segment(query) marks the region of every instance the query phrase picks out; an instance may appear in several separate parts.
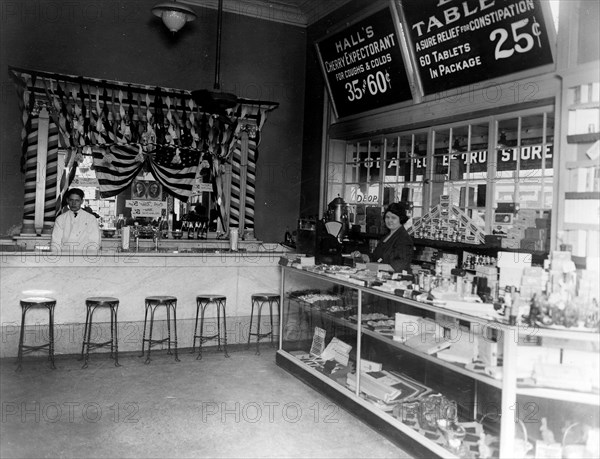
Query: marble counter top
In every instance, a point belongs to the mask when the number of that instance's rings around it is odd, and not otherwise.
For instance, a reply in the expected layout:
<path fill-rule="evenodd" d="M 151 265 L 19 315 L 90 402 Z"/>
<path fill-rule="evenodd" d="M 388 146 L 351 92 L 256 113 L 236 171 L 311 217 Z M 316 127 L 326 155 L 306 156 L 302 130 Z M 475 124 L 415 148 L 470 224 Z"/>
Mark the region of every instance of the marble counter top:
<path fill-rule="evenodd" d="M 269 266 L 277 263 L 287 252 L 277 251 L 249 252 L 245 251 L 231 252 L 227 251 L 185 252 L 125 251 L 105 250 L 86 253 L 70 253 L 58 254 L 46 251 L 28 252 L 0 252 L 0 272 L 8 268 L 21 268 L 94 267 L 125 267 L 129 266 L 168 267 L 178 267 L 195 266 L 199 267 L 226 266 L 236 267 L 245 266 Z"/>

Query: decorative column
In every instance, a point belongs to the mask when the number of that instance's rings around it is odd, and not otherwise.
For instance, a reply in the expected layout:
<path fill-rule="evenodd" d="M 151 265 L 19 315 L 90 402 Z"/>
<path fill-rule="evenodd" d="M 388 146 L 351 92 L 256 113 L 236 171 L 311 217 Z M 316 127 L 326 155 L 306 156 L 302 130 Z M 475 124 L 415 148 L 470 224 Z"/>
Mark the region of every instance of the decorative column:
<path fill-rule="evenodd" d="M 51 116 L 52 107 L 44 99 L 37 99 L 28 115 L 29 119 L 28 128 L 24 134 L 26 145 L 24 170 L 25 178 L 23 223 L 21 231 L 22 235 L 36 235 L 49 234 L 54 223 L 57 194 L 58 128 Z"/>
<path fill-rule="evenodd" d="M 34 226 L 36 235 L 41 236 L 44 226 L 44 211 L 46 183 L 46 171 L 47 165 L 48 143 L 49 121 L 49 114 L 45 106 L 41 108 L 38 117 L 38 131 L 37 154 L 36 192 L 35 193 L 35 207 Z"/>

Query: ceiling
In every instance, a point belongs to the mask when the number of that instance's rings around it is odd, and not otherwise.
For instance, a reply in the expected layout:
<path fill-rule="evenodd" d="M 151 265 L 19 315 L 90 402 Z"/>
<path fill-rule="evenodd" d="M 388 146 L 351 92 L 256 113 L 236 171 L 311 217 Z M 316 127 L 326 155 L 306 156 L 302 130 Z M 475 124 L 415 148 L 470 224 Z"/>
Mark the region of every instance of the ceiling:
<path fill-rule="evenodd" d="M 223 0 L 223 11 L 251 17 L 259 18 L 267 20 L 305 27 L 312 24 L 338 8 L 349 2 L 351 0 L 232 0 Z M 218 0 L 179 0 L 180 2 L 193 6 L 198 6 L 208 8 L 217 9 L 218 5 Z"/>

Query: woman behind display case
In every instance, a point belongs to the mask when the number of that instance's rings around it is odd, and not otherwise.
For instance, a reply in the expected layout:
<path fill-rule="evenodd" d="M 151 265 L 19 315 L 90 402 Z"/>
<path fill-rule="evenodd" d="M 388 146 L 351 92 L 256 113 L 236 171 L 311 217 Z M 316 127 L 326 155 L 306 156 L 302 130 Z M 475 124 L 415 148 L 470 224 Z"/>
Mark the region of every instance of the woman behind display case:
<path fill-rule="evenodd" d="M 357 251 L 353 252 L 354 258 L 361 258 L 366 262 L 370 261 L 388 264 L 397 272 L 405 271 L 411 274 L 411 262 L 413 257 L 414 245 L 411 237 L 403 225 L 409 220 L 408 211 L 408 206 L 405 202 L 391 203 L 386 209 L 384 213 L 384 219 L 386 227 L 389 231 L 379 242 L 371 255 L 362 254 Z"/>

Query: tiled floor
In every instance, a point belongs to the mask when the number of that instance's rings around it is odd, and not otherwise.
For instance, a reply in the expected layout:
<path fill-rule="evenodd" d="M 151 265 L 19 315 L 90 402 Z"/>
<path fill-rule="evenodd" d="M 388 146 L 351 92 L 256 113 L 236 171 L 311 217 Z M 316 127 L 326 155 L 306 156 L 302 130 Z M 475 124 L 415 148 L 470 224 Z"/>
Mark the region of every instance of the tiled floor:
<path fill-rule="evenodd" d="M 207 351 L 199 362 L 187 351 L 180 352 L 181 362 L 176 363 L 171 355 L 153 351 L 153 361 L 147 366 L 135 355 L 120 355 L 121 367 L 116 368 L 106 354 L 92 354 L 89 367 L 84 370 L 74 356 L 64 356 L 57 359 L 57 370 L 51 371 L 43 358 L 27 359 L 20 374 L 15 372 L 15 359 L 0 360 L 0 392 L 2 404 L 2 421 L 0 425 L 0 456 L 4 459 L 19 457 L 79 458 L 128 457 L 163 458 L 171 457 L 234 458 L 401 458 L 409 456 L 356 418 L 275 365 L 275 352 L 265 345 L 260 356 L 254 355 L 254 350 L 230 349 L 231 358 L 225 359 L 222 353 Z"/>

